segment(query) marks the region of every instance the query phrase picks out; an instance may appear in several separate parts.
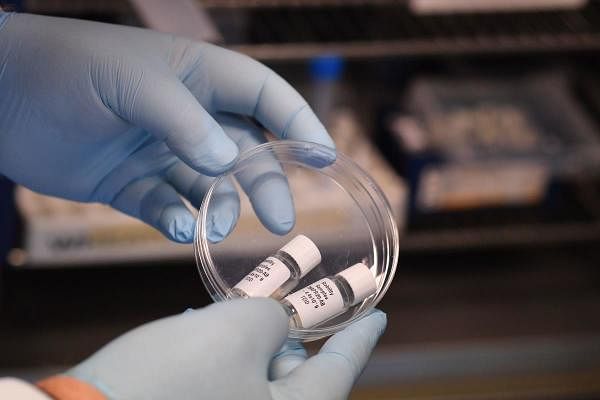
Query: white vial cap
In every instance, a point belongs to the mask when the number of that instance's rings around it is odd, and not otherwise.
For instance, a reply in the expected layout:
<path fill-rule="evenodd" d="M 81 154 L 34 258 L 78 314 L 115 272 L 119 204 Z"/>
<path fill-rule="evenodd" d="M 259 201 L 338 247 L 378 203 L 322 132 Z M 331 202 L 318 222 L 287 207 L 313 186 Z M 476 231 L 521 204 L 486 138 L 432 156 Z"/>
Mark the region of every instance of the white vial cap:
<path fill-rule="evenodd" d="M 353 292 L 354 296 L 354 301 L 352 305 L 355 305 L 376 292 L 377 288 L 375 278 L 368 267 L 362 263 L 358 263 L 338 273 L 337 276 L 341 276 L 346 280 Z"/>
<path fill-rule="evenodd" d="M 304 235 L 298 235 L 280 249 L 282 251 L 288 254 L 296 261 L 301 273 L 301 277 L 303 277 L 321 262 L 321 254 L 314 242 Z"/>

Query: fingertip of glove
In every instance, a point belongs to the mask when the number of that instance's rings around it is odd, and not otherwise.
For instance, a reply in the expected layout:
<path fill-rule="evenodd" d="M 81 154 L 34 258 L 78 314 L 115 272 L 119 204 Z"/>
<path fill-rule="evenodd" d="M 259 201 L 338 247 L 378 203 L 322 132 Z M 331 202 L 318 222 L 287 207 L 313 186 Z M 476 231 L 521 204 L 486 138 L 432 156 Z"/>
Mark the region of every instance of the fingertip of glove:
<path fill-rule="evenodd" d="M 254 189 L 253 194 L 254 199 L 253 204 L 254 209 L 258 217 L 265 226 L 272 232 L 278 235 L 284 235 L 290 232 L 293 228 L 296 222 L 294 205 L 288 184 L 287 179 L 278 175 L 274 175 L 262 182 L 259 186 Z"/>
<path fill-rule="evenodd" d="M 381 310 L 379 309 L 372 309 L 367 316 L 367 317 L 380 318 L 384 320 L 385 321 L 387 321 L 387 314 Z"/>
<path fill-rule="evenodd" d="M 379 337 L 384 332 L 387 325 L 387 314 L 382 311 L 378 309 L 375 309 L 363 319 L 370 321 L 368 322 L 375 324 L 376 332 Z"/>
<path fill-rule="evenodd" d="M 239 200 L 236 195 L 231 202 L 232 196 L 223 196 L 218 198 L 216 197 L 212 200 L 211 205 L 207 219 L 206 224 L 207 239 L 212 243 L 217 243 L 221 241 L 230 234 L 236 224 L 239 217 Z"/>
<path fill-rule="evenodd" d="M 306 144 L 303 152 L 300 156 L 300 159 L 305 163 L 317 168 L 322 168 L 332 164 L 337 160 L 337 153 L 332 141 L 331 146 L 320 143 L 314 140 Z"/>
<path fill-rule="evenodd" d="M 194 235 L 195 221 L 187 209 L 179 205 L 165 208 L 160 217 L 158 224 L 158 228 L 170 239 L 179 243 L 192 243 Z"/>

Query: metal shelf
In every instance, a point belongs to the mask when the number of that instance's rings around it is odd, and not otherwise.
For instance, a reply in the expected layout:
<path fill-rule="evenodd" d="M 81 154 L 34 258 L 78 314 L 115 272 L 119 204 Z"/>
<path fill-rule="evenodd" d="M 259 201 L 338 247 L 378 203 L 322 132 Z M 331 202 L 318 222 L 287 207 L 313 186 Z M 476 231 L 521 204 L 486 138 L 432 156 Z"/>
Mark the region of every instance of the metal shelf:
<path fill-rule="evenodd" d="M 507 53 L 560 51 L 584 51 L 600 49 L 600 35 L 595 34 L 559 35 L 524 35 L 515 37 L 505 36 L 445 39 L 428 40 L 384 41 L 318 44 L 316 43 L 275 45 L 267 44 L 227 46 L 233 50 L 263 61 L 279 61 L 308 59 L 323 54 L 329 54 L 333 53 L 348 58 L 378 58 L 396 56 L 426 56 L 464 54 L 484 54 Z"/>
<path fill-rule="evenodd" d="M 199 1 L 224 38 L 224 45 L 262 60 L 300 60 L 324 53 L 336 53 L 348 58 L 371 58 L 395 56 L 414 56 L 431 55 L 593 50 L 600 49 L 600 1 L 592 0 L 583 8 L 575 9 L 489 13 L 465 13 L 428 15 L 418 15 L 411 11 L 406 0 L 381 0 L 369 2 L 362 0 L 343 1 L 335 0 L 267 0 L 245 2 L 217 0 Z M 50 1 L 33 0 L 27 2 L 29 12 L 77 17 L 139 25 L 141 20 L 129 2 L 113 0 L 98 4 L 94 2 L 54 0 Z"/>
<path fill-rule="evenodd" d="M 227 45 L 234 49 L 263 60 L 302 59 L 329 52 L 336 53 L 346 57 L 367 58 L 392 56 L 539 51 L 587 50 L 600 48 L 600 3 L 593 1 L 580 10 L 564 10 L 466 14 L 416 15 L 404 5 L 397 2 L 376 2 L 372 4 L 353 2 L 342 5 L 335 3 L 319 6 L 309 3 L 305 5 L 287 5 L 276 7 L 234 7 L 214 2 L 207 10 L 221 30 Z"/>

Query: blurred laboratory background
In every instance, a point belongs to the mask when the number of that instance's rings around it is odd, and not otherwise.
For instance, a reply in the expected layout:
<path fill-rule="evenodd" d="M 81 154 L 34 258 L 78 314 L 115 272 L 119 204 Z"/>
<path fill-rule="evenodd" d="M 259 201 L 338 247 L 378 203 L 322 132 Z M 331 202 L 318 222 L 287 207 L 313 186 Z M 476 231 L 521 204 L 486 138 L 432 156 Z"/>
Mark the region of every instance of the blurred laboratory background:
<path fill-rule="evenodd" d="M 600 399 L 600 1 L 590 0 L 109 0 L 7 0 L 2 5 L 20 11 L 147 27 L 221 45 L 257 58 L 282 75 L 304 95 L 334 136 L 339 148 L 370 173 L 386 192 L 400 228 L 400 256 L 396 277 L 380 307 L 388 313 L 389 326 L 351 397 L 355 399 Z M 198 275 L 191 245 L 172 244 L 150 228 L 105 206 L 74 203 L 38 195 L 0 177 L 0 374 L 34 379 L 69 367 L 120 334 L 147 321 L 205 305 L 211 301 Z"/>

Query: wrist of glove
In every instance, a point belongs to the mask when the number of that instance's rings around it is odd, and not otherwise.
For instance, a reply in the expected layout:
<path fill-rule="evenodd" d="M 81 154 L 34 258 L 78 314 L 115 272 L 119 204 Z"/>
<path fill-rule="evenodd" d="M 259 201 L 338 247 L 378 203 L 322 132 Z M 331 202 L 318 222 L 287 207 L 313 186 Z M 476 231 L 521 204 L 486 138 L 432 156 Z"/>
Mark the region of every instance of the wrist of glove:
<path fill-rule="evenodd" d="M 288 318 L 280 304 L 270 299 L 247 299 L 229 301 L 146 324 L 119 337 L 66 374 L 94 386 L 109 399 L 163 399 L 167 398 L 188 399 L 208 398 L 231 399 L 285 399 L 308 398 L 316 400 L 345 399 L 369 358 L 374 347 L 386 324 L 385 314 L 376 311 L 328 339 L 318 354 L 309 358 L 300 343 L 287 342 Z"/>

